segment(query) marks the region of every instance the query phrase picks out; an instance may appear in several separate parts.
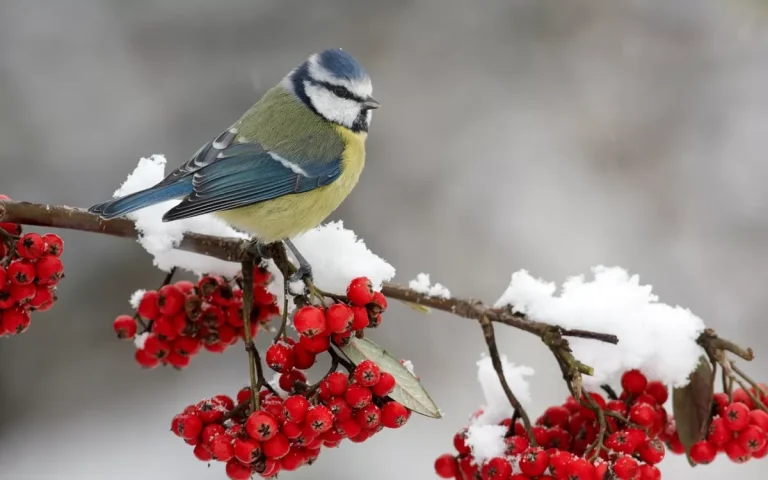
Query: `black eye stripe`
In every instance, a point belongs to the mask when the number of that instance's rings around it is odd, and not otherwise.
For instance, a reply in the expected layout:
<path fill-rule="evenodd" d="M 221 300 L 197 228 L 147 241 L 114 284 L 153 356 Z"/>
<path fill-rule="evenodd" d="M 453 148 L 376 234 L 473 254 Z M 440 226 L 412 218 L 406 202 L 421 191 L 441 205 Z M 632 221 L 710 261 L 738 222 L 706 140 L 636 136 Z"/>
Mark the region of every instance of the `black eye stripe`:
<path fill-rule="evenodd" d="M 361 103 L 365 100 L 351 92 L 345 87 L 339 85 L 335 85 L 328 82 L 316 81 L 312 82 L 322 86 L 333 93 L 341 98 L 349 99 Z"/>

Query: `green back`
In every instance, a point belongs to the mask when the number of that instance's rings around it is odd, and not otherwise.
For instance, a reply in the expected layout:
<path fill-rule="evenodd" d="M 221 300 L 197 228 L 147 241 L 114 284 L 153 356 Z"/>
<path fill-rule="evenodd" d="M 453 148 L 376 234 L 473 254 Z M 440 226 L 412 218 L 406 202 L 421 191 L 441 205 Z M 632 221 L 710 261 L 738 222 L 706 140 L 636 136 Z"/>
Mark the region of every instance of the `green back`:
<path fill-rule="evenodd" d="M 313 112 L 290 92 L 279 84 L 271 89 L 235 123 L 238 133 L 237 141 L 256 141 L 265 148 L 295 163 L 316 162 L 329 162 L 339 159 L 344 149 L 343 140 L 331 123 Z"/>

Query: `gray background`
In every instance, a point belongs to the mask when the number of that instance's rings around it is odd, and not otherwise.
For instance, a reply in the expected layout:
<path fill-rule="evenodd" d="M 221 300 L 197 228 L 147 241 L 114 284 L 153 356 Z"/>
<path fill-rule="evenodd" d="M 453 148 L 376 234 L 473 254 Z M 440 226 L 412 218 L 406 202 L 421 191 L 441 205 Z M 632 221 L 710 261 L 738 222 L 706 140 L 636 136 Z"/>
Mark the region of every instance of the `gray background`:
<path fill-rule="evenodd" d="M 176 165 L 231 122 L 268 88 L 312 52 L 337 45 L 354 53 L 371 72 L 382 109 L 376 113 L 369 142 L 369 162 L 359 187 L 336 215 L 399 269 L 398 280 L 405 282 L 424 270 L 455 292 L 494 301 L 519 267 L 557 282 L 599 263 L 624 266 L 641 275 L 669 303 L 689 306 L 711 325 L 761 353 L 748 370 L 762 378 L 768 351 L 764 313 L 767 307 L 768 179 L 768 50 L 766 9 L 756 0 L 597 1 L 581 0 L 414 0 L 361 1 L 145 0 L 0 0 L 0 191 L 19 199 L 87 206 L 107 198 L 142 156 L 162 152 Z M 194 461 L 190 448 L 168 432 L 170 418 L 188 403 L 213 393 L 234 393 L 248 378 L 243 352 L 198 356 L 187 371 L 141 371 L 132 361 L 133 348 L 112 338 L 112 317 L 128 310 L 127 298 L 134 289 L 156 285 L 162 276 L 135 242 L 65 231 L 67 276 L 54 310 L 34 317 L 32 327 L 24 336 L 0 342 L 0 479 L 220 479 L 224 468 Z M 433 479 L 432 459 L 451 448 L 452 435 L 483 400 L 475 382 L 475 361 L 484 349 L 479 328 L 471 322 L 439 314 L 426 318 L 395 306 L 373 338 L 411 360 L 447 416 L 442 422 L 416 418 L 402 431 L 384 433 L 367 443 L 325 452 L 316 465 L 284 477 L 343 479 Z M 553 362 L 539 342 L 523 333 L 503 331 L 500 342 L 513 361 L 535 366 L 535 413 L 566 395 Z M 701 480 L 739 474 L 744 479 L 765 478 L 765 462 L 736 466 L 721 460 L 694 473 Z M 693 474 L 679 458 L 663 463 L 664 478 L 684 478 Z"/>

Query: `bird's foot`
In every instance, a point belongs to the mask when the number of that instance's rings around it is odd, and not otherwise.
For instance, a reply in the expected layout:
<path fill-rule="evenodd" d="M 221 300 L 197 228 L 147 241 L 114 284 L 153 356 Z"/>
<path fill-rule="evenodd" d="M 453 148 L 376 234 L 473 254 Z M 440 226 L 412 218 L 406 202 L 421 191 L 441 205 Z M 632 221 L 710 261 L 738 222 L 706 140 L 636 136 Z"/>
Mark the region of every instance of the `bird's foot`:
<path fill-rule="evenodd" d="M 252 239 L 245 248 L 246 252 L 251 255 L 265 259 L 268 259 L 272 258 L 272 252 L 271 250 L 272 244 L 266 244 L 262 242 L 257 239 Z"/>
<path fill-rule="evenodd" d="M 305 283 L 312 283 L 313 279 L 312 268 L 308 263 L 304 262 L 300 262 L 299 267 L 296 272 L 289 277 L 289 282 L 292 283 L 300 282 Z"/>

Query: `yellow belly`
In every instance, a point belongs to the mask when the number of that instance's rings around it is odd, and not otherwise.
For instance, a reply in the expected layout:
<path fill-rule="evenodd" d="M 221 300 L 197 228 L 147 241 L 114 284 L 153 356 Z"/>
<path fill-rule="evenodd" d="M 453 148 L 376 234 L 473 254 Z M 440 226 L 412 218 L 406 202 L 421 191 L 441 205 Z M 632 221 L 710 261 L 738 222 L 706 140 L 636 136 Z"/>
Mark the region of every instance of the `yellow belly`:
<path fill-rule="evenodd" d="M 262 241 L 268 243 L 296 236 L 318 226 L 342 203 L 357 183 L 365 162 L 365 133 L 355 133 L 343 127 L 335 128 L 344 139 L 346 147 L 342 156 L 342 173 L 332 184 L 304 193 L 286 195 L 278 198 L 237 209 L 219 212 L 215 214 L 235 228 L 254 235 Z"/>

